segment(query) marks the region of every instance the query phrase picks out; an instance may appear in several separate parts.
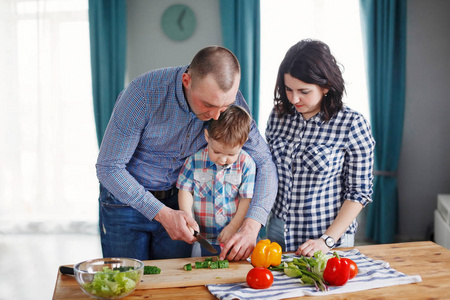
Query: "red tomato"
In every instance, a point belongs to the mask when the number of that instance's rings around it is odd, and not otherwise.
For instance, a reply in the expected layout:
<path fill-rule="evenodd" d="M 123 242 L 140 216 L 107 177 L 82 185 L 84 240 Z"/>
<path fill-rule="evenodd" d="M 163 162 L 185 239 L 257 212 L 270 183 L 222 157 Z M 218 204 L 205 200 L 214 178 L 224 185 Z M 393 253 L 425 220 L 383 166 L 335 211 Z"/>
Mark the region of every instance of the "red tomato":
<path fill-rule="evenodd" d="M 251 288 L 256 289 L 266 289 L 270 287 L 272 285 L 273 281 L 273 275 L 271 271 L 265 268 L 261 267 L 255 267 L 248 272 L 246 279 L 247 283 Z"/>
<path fill-rule="evenodd" d="M 354 278 L 357 274 L 358 272 L 358 268 L 356 263 L 352 260 L 348 258 L 340 258 L 347 261 L 350 267 L 350 272 L 349 279 L 350 279 Z"/>

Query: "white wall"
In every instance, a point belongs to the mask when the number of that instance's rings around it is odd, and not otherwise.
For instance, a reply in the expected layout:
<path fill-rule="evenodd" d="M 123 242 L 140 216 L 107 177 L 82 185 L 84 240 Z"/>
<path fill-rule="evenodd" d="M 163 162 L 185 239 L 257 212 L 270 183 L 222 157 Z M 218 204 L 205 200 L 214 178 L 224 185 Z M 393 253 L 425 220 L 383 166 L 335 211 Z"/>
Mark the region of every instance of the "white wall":
<path fill-rule="evenodd" d="M 407 49 L 407 70 L 405 116 L 403 140 L 401 155 L 398 173 L 399 193 L 399 233 L 401 239 L 411 239 L 418 240 L 428 238 L 428 233 L 433 226 L 433 212 L 436 207 L 438 193 L 450 193 L 450 94 L 449 90 L 450 82 L 450 37 L 448 31 L 450 27 L 450 1 L 444 0 L 408 0 Z"/>
<path fill-rule="evenodd" d="M 194 55 L 202 48 L 209 45 L 222 45 L 220 25 L 219 4 L 219 0 L 127 0 L 128 16 L 128 27 L 127 31 L 128 37 L 127 62 L 127 83 L 139 75 L 153 69 L 172 66 L 186 65 L 190 63 Z M 197 21 L 197 26 L 192 36 L 188 39 L 184 41 L 173 41 L 166 37 L 161 28 L 161 17 L 165 9 L 171 5 L 180 3 L 184 3 L 190 6 L 196 15 Z"/>

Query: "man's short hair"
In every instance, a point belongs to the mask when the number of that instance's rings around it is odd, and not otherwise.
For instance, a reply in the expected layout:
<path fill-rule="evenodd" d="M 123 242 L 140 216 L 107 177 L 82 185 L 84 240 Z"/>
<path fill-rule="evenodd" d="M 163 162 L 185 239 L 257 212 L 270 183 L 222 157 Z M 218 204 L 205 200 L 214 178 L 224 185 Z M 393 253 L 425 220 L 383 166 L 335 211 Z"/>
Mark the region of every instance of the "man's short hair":
<path fill-rule="evenodd" d="M 209 121 L 208 133 L 210 138 L 233 147 L 240 146 L 242 147 L 248 139 L 252 119 L 249 113 L 245 109 L 241 107 L 236 105 L 232 105 L 225 110 L 220 116 L 217 121 L 213 119 Z"/>
<path fill-rule="evenodd" d="M 229 91 L 233 85 L 237 74 L 240 74 L 240 65 L 235 55 L 229 50 L 223 47 L 217 46 L 210 46 L 200 50 L 193 59 L 189 67 L 189 73 L 192 78 L 192 85 L 194 85 L 208 75 L 211 74 L 217 83 L 220 89 L 225 92 Z"/>

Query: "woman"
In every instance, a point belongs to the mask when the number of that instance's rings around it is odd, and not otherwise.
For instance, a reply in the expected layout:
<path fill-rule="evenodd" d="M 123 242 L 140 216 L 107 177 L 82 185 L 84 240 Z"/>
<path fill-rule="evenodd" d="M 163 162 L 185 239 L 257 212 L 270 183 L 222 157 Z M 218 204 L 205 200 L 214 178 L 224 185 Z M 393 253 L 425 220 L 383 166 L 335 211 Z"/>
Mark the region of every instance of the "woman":
<path fill-rule="evenodd" d="M 357 227 L 356 217 L 365 205 L 371 202 L 373 157 L 374 142 L 369 125 L 362 115 L 343 105 L 342 99 L 345 88 L 341 71 L 328 46 L 324 42 L 313 40 L 302 40 L 289 49 L 279 68 L 274 95 L 274 107 L 269 118 L 266 131 L 266 137 L 278 170 L 279 184 L 277 197 L 269 219 L 267 231 L 268 238 L 279 243 L 285 251 L 296 251 L 296 255 L 305 255 L 312 256 L 316 251 L 321 250 L 326 253 L 336 246 L 349 247 L 354 246 L 354 238 Z"/>

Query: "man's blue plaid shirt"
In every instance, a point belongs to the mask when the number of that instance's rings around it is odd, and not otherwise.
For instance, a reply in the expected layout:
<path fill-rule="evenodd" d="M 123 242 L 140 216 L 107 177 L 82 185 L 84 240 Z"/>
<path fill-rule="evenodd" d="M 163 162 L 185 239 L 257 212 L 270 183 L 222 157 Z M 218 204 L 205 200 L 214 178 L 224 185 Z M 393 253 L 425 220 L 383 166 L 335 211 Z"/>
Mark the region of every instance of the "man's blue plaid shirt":
<path fill-rule="evenodd" d="M 286 221 L 285 233 L 286 251 L 295 251 L 298 247 L 309 239 L 319 238 L 324 233 L 334 220 L 342 204 L 346 199 L 358 202 L 364 206 L 371 201 L 373 174 L 372 176 L 374 142 L 369 125 L 362 115 L 348 108 L 344 108 L 334 118 L 326 122 L 321 120 L 320 113 L 306 121 L 299 112 L 279 118 L 273 109 L 269 119 L 266 132 L 266 138 L 277 166 L 279 182 L 277 198 L 274 205 L 273 212 L 276 218 Z M 357 224 L 355 219 L 345 233 L 356 233 Z"/>
<path fill-rule="evenodd" d="M 152 220 L 164 205 L 148 191 L 167 190 L 175 185 L 179 172 L 186 158 L 205 147 L 204 131 L 208 123 L 198 119 L 190 109 L 183 93 L 181 78 L 188 66 L 182 66 L 151 71 L 141 75 L 132 81 L 129 85 L 119 96 L 104 136 L 96 166 L 99 180 L 103 186 L 122 202 L 131 206 Z M 264 224 L 275 199 L 277 187 L 276 170 L 268 147 L 253 120 L 249 139 L 242 149 L 249 153 L 256 163 L 257 173 L 254 196 L 246 216 Z M 235 103 L 250 111 L 242 95 L 238 92 Z"/>

